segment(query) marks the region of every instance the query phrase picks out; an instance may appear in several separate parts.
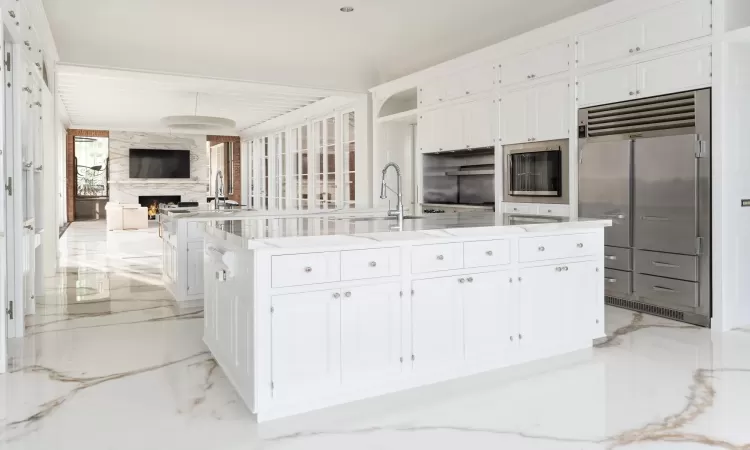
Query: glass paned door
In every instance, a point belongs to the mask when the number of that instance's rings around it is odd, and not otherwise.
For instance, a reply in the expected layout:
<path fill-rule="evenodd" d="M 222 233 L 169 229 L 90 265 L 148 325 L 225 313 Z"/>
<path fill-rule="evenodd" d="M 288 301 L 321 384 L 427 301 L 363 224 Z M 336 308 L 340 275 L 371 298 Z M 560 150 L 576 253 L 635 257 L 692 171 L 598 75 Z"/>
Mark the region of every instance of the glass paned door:
<path fill-rule="evenodd" d="M 343 167 L 343 202 L 345 207 L 354 207 L 356 198 L 355 167 L 356 156 L 355 119 L 355 112 L 351 111 L 343 115 L 342 126 Z"/>
<path fill-rule="evenodd" d="M 336 136 L 335 117 L 330 117 L 323 120 L 319 121 L 313 123 L 316 159 L 316 178 L 315 191 L 316 205 L 322 209 L 330 209 L 335 208 L 337 203 Z"/>
<path fill-rule="evenodd" d="M 275 135 L 275 165 L 274 169 L 275 177 L 275 207 L 282 210 L 287 208 L 287 166 L 288 154 L 286 134 L 285 131 Z"/>
<path fill-rule="evenodd" d="M 301 209 L 310 209 L 310 192 L 311 194 L 310 183 L 311 178 L 310 175 L 310 140 L 309 131 L 310 129 L 308 125 L 302 125 L 300 132 L 300 160 L 301 162 L 300 189 Z"/>
<path fill-rule="evenodd" d="M 270 157 L 269 153 L 270 151 L 269 147 L 270 143 L 268 137 L 264 137 L 262 143 L 262 161 L 261 165 L 262 175 L 262 197 L 261 204 L 263 209 L 267 210 L 269 206 L 269 162 Z"/>
<path fill-rule="evenodd" d="M 299 140 L 300 130 L 299 128 L 290 129 L 289 144 L 290 163 L 289 198 L 289 208 L 295 210 L 300 209 L 300 174 L 301 170 L 300 163 Z"/>

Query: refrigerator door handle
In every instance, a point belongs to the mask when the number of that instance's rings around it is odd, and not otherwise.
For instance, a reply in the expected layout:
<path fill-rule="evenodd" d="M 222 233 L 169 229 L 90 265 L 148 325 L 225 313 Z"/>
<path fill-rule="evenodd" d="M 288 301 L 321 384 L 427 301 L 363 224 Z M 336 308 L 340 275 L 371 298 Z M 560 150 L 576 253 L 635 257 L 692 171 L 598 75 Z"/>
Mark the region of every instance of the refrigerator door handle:
<path fill-rule="evenodd" d="M 673 289 L 657 286 L 653 286 L 652 288 L 653 290 L 658 292 L 673 293 L 677 293 L 679 292 Z"/>
<path fill-rule="evenodd" d="M 678 268 L 681 266 L 672 264 L 655 261 L 652 261 L 652 265 L 657 266 L 655 267 L 672 268 Z"/>
<path fill-rule="evenodd" d="M 641 220 L 650 221 L 667 221 L 671 220 L 667 217 L 653 216 L 641 216 Z"/>

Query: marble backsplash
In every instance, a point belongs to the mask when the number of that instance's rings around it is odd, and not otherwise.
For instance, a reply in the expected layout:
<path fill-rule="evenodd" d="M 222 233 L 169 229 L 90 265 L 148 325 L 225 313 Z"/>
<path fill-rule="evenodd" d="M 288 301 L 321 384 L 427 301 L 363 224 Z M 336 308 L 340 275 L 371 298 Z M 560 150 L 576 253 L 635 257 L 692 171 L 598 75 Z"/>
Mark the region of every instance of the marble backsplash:
<path fill-rule="evenodd" d="M 206 148 L 206 135 L 111 131 L 109 144 L 110 163 L 110 201 L 125 203 L 138 203 L 138 196 L 153 195 L 180 195 L 183 201 L 197 201 L 202 203 L 206 201 L 208 182 L 208 171 L 209 163 Z M 190 150 L 190 161 L 191 178 L 170 180 L 158 179 L 129 179 L 129 151 L 131 149 L 147 149 Z"/>

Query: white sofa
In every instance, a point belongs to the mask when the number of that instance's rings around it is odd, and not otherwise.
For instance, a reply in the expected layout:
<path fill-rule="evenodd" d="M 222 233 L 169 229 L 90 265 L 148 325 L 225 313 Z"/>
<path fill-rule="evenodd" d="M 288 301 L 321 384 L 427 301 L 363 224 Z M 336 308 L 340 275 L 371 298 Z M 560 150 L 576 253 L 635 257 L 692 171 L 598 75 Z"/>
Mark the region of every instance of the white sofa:
<path fill-rule="evenodd" d="M 105 207 L 107 214 L 107 230 L 121 230 L 144 229 L 148 228 L 148 209 L 138 204 L 123 204 L 110 202 Z"/>

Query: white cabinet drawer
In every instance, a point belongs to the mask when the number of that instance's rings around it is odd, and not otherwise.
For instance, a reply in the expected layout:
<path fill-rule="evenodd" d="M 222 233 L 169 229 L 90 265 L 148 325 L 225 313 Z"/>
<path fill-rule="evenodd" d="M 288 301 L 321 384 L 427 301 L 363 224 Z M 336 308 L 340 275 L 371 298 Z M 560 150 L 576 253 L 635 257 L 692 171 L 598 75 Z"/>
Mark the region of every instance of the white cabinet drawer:
<path fill-rule="evenodd" d="M 539 205 L 538 210 L 538 214 L 544 216 L 570 216 L 570 205 Z"/>
<path fill-rule="evenodd" d="M 522 262 L 531 262 L 556 259 L 571 258 L 592 255 L 596 252 L 596 234 L 577 234 L 575 235 L 553 236 L 526 238 L 519 239 L 519 260 Z"/>
<path fill-rule="evenodd" d="M 490 266 L 505 265 L 510 263 L 510 242 L 507 240 L 491 240 L 485 241 L 468 242 L 464 243 L 464 262 L 466 268 L 485 267 Z"/>
<path fill-rule="evenodd" d="M 520 214 L 537 214 L 539 208 L 535 205 L 519 204 L 507 203 L 503 203 L 503 213 Z"/>
<path fill-rule="evenodd" d="M 385 249 L 376 249 L 345 251 L 341 251 L 341 280 L 353 280 L 375 278 L 393 276 L 398 276 L 400 272 L 400 248 L 387 248 Z"/>
<path fill-rule="evenodd" d="M 449 244 L 442 244 L 415 246 L 412 253 L 412 273 L 423 273 L 463 268 L 463 244 L 459 243 L 451 243 Z"/>
<path fill-rule="evenodd" d="M 276 256 L 272 256 L 272 286 L 274 288 L 333 282 L 340 280 L 340 252 L 324 252 L 320 253 L 300 254 Z"/>

